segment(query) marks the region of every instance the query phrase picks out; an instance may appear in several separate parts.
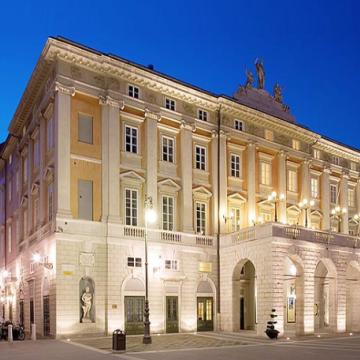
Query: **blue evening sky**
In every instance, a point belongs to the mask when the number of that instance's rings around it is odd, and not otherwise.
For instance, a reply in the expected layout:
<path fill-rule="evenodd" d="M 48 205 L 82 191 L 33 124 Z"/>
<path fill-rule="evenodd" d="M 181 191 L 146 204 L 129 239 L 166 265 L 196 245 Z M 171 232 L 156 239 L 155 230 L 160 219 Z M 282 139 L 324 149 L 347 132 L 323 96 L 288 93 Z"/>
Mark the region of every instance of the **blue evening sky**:
<path fill-rule="evenodd" d="M 187 0 L 128 0 L 88 0 L 84 1 L 70 0 L 47 1 L 37 0 L 20 0 L 6 1 L 0 0 L 0 80 L 0 141 L 5 141 L 7 134 L 7 129 L 48 36 L 62 36 L 106 53 L 111 53 L 143 65 L 153 64 L 156 70 L 214 93 L 232 96 L 240 84 L 244 85 L 246 80 L 244 69 L 246 65 L 255 75 L 254 62 L 256 57 L 264 59 L 265 79 L 265 88 L 270 94 L 276 81 L 287 88 L 283 91 L 284 103 L 290 106 L 290 110 L 300 124 L 307 126 L 314 131 L 360 150 L 360 0 Z"/>

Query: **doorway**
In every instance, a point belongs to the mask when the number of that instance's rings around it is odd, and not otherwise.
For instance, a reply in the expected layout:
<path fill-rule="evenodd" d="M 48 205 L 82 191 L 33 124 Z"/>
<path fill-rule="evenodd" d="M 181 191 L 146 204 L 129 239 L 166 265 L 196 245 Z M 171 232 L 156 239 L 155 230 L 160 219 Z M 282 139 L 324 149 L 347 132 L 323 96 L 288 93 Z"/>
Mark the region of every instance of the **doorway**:
<path fill-rule="evenodd" d="M 213 331 L 213 298 L 211 297 L 198 297 L 197 300 L 197 331 Z"/>
<path fill-rule="evenodd" d="M 145 303 L 144 297 L 125 297 L 125 328 L 126 334 L 131 335 L 135 335 L 144 334 L 144 317 L 143 319 L 144 311 L 144 301 Z"/>
<path fill-rule="evenodd" d="M 166 333 L 177 333 L 178 331 L 178 297 L 173 297 L 168 296 L 167 298 L 166 296 Z"/>

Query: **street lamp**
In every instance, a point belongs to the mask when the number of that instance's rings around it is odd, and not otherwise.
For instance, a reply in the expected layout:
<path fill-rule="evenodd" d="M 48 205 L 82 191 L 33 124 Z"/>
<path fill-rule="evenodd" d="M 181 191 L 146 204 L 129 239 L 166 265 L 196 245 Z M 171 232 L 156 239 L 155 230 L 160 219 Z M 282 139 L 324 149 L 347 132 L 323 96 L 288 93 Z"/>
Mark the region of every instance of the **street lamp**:
<path fill-rule="evenodd" d="M 338 221 L 338 233 L 340 233 L 340 225 L 342 221 L 342 220 L 341 216 L 348 212 L 346 208 L 341 209 L 338 205 L 336 208 L 331 211 L 332 217 Z"/>
<path fill-rule="evenodd" d="M 279 195 L 281 196 L 277 197 L 277 194 L 274 190 L 271 195 L 268 196 L 268 201 L 275 204 L 275 216 L 274 221 L 277 222 L 277 205 L 279 201 L 283 201 L 285 197 L 284 193 Z"/>
<path fill-rule="evenodd" d="M 53 269 L 53 263 L 44 262 L 40 262 L 40 254 L 37 252 L 36 252 L 33 257 L 34 262 L 45 267 L 46 268 L 50 270 Z"/>
<path fill-rule="evenodd" d="M 308 200 L 307 199 L 303 199 L 299 204 L 300 209 L 304 209 L 305 211 L 305 227 L 308 227 L 308 211 L 306 210 L 311 209 L 311 208 L 314 204 L 314 202 L 312 199 L 308 204 Z"/>
<path fill-rule="evenodd" d="M 153 222 L 156 220 L 156 216 L 155 212 L 153 208 L 153 201 L 152 197 L 145 196 L 144 206 L 145 214 L 145 229 L 144 233 L 145 245 L 145 302 L 144 319 L 145 317 L 144 325 L 144 329 L 143 344 L 152 344 L 152 339 L 150 333 L 149 309 L 148 290 L 148 255 L 147 232 L 147 222 Z"/>

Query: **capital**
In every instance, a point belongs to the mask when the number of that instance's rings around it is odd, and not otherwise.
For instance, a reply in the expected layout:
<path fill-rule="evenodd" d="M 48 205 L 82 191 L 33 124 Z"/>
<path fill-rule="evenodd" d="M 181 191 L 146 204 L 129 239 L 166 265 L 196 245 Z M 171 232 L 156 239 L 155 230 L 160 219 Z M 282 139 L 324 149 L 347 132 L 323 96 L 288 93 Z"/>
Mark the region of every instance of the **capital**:
<path fill-rule="evenodd" d="M 55 94 L 56 92 L 60 92 L 66 94 L 66 95 L 75 96 L 75 87 L 69 86 L 64 85 L 59 82 L 55 82 L 55 86 L 54 90 Z"/>
<path fill-rule="evenodd" d="M 190 131 L 195 132 L 196 130 L 196 126 L 197 125 L 188 123 L 184 120 L 181 120 L 180 127 L 181 129 L 192 130 Z"/>
<path fill-rule="evenodd" d="M 110 95 L 104 96 L 100 95 L 99 98 L 99 104 L 105 106 L 105 105 L 109 105 L 121 109 L 119 110 L 123 110 L 125 106 L 125 105 L 124 101 L 120 100 L 117 100 L 109 96 Z"/>
<path fill-rule="evenodd" d="M 159 122 L 161 121 L 162 117 L 161 113 L 151 111 L 150 109 L 146 108 L 145 109 L 145 118 L 149 118 L 155 120 Z"/>

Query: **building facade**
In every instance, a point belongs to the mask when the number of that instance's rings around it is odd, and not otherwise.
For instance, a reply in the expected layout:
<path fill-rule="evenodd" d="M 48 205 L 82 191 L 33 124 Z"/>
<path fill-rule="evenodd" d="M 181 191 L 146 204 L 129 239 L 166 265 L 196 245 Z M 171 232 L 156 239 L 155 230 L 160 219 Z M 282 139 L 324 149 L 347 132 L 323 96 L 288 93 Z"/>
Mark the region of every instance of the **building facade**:
<path fill-rule="evenodd" d="M 115 56 L 104 54 L 62 38 L 49 38 L 8 129 L 8 138 L 0 147 L 0 223 L 1 315 L 24 324 L 26 331 L 36 331 L 38 335 L 60 338 L 88 334 L 109 334 L 119 327 L 129 334 L 142 334 L 144 330 L 145 270 L 145 237 L 148 245 L 148 282 L 151 329 L 153 333 L 254 330 L 263 336 L 271 309 L 276 309 L 278 316 L 277 328 L 282 333 L 312 334 L 319 329 L 335 332 L 360 330 L 359 252 L 357 244 L 359 237 L 360 189 L 359 185 L 360 151 L 323 137 L 298 124 L 280 97 L 250 86 L 240 87 L 232 97 L 210 93 L 157 72 L 152 66 L 144 67 Z M 145 210 L 150 202 L 157 215 L 156 222 L 145 221 Z"/>

